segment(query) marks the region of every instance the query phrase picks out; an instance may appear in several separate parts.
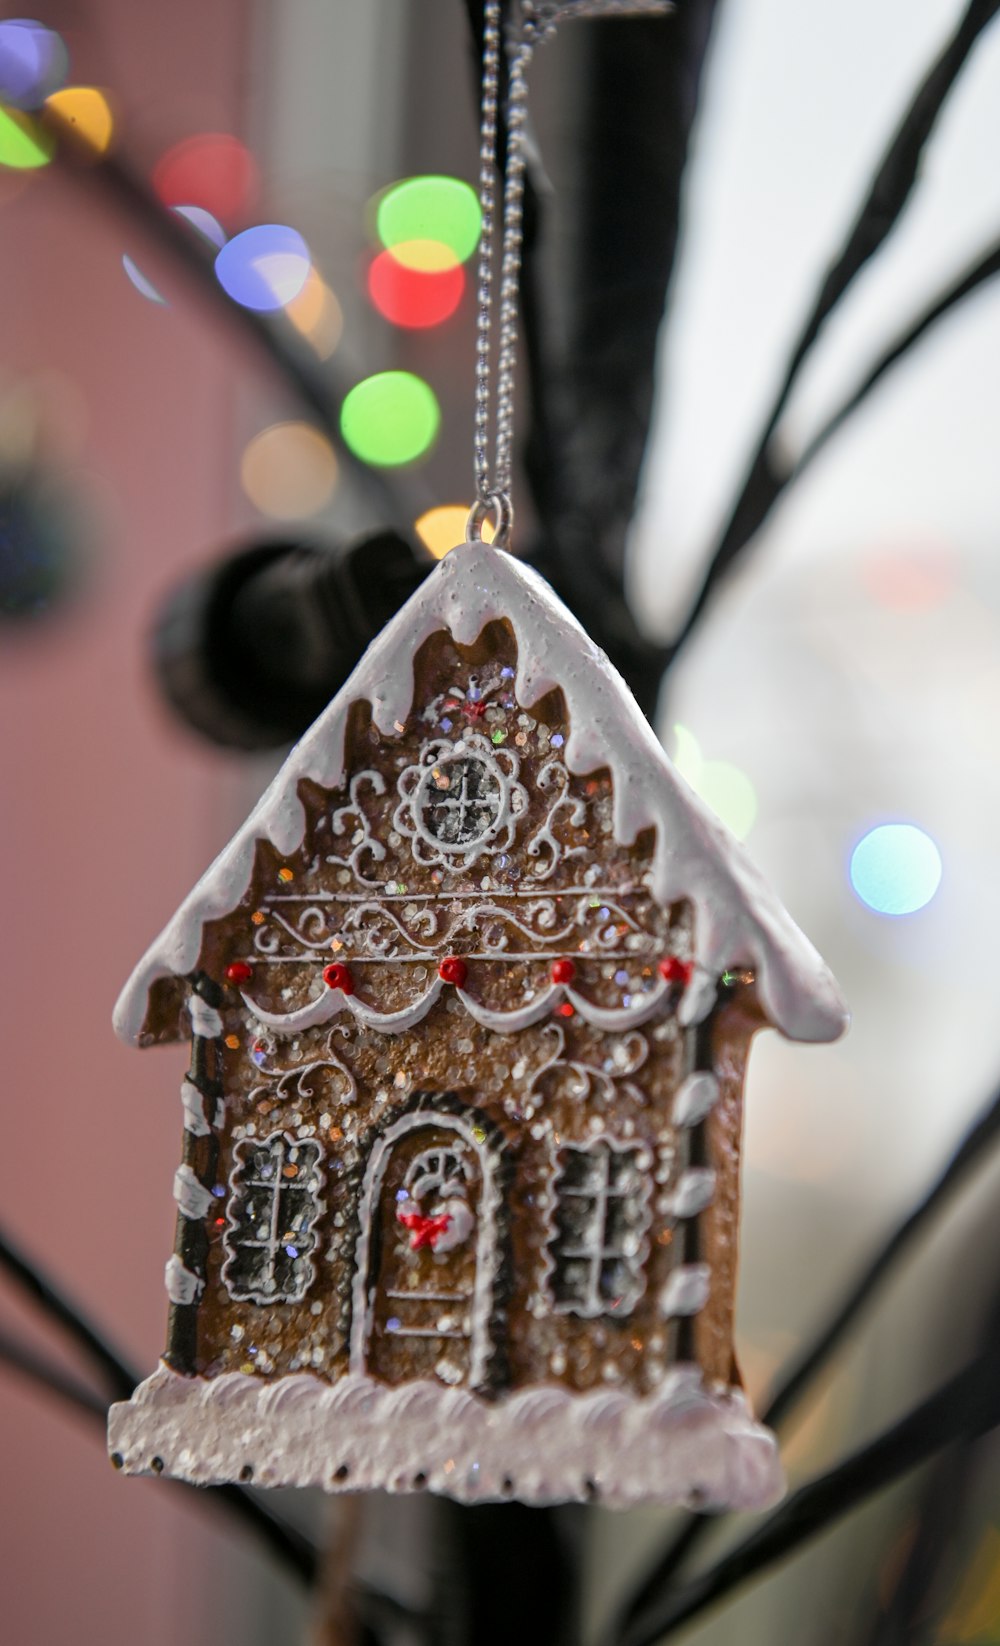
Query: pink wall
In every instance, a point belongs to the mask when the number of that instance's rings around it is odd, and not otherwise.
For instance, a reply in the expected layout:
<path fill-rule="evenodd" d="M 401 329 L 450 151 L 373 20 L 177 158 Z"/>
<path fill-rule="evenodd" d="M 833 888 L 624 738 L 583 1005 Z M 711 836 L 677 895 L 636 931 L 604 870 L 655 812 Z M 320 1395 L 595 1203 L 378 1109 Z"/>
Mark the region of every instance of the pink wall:
<path fill-rule="evenodd" d="M 233 532 L 238 508 L 231 431 L 235 394 L 256 378 L 257 364 L 186 295 L 122 221 L 53 167 L 0 205 L 0 373 L 16 378 L 46 370 L 63 375 L 48 396 L 57 423 L 85 408 L 83 448 L 64 447 L 82 496 L 97 508 L 100 555 L 90 599 L 71 616 L 20 636 L 0 635 L 0 723 L 6 784 L 0 820 L 7 950 L 2 993 L 5 1033 L 3 1223 L 91 1309 L 143 1370 L 151 1370 L 162 1345 L 166 1308 L 161 1271 L 172 1240 L 171 1180 L 179 1149 L 179 1051 L 137 1055 L 114 1042 L 111 1007 L 125 974 L 226 833 L 223 762 L 169 726 L 147 679 L 144 632 L 162 590 Z M 246 1540 L 166 1483 L 125 1482 L 111 1472 L 99 1433 L 0 1367 L 2 1635 L 14 1646 L 204 1643 L 237 1635 L 225 1580 Z M 96 0 L 83 33 L 67 27 L 76 81 L 103 84 L 117 94 L 121 150 L 143 167 L 166 145 L 200 129 L 242 130 L 248 8 L 238 0 L 175 0 L 169 8 Z M 125 250 L 176 296 L 168 310 L 145 302 L 128 284 L 119 261 Z M 33 1323 L 8 1284 L 0 1279 L 0 1322 L 28 1330 Z M 224 1551 L 223 1583 L 208 1579 Z"/>

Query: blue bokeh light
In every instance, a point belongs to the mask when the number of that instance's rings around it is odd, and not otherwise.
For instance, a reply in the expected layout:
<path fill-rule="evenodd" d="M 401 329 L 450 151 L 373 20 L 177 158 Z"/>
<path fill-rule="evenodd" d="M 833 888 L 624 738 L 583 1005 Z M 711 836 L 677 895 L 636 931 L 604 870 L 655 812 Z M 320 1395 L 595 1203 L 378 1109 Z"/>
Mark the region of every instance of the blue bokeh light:
<path fill-rule="evenodd" d="M 68 51 L 58 34 L 36 21 L 28 19 L 8 19 L 0 23 L 0 101 L 21 109 L 37 109 L 46 98 L 64 83 L 69 67 Z"/>
<path fill-rule="evenodd" d="M 233 237 L 220 251 L 215 261 L 216 275 L 227 294 L 242 306 L 263 312 L 278 310 L 293 300 L 303 289 L 311 269 L 310 252 L 302 236 L 290 227 L 276 224 L 264 224 L 247 229 Z"/>
<path fill-rule="evenodd" d="M 912 823 L 887 823 L 873 828 L 862 837 L 853 850 L 850 862 L 850 878 L 854 890 L 862 902 L 877 913 L 894 916 L 911 914 L 925 907 L 937 892 L 942 876 L 942 860 L 937 846 L 926 832 Z"/>

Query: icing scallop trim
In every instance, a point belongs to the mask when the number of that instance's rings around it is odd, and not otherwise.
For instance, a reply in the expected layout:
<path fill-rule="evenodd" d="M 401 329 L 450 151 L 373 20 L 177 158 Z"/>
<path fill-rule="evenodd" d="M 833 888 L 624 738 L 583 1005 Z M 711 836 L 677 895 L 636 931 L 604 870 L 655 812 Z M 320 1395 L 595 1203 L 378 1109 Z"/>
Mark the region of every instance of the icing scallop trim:
<path fill-rule="evenodd" d="M 182 1377 L 163 1366 L 109 1413 L 109 1446 L 114 1464 L 128 1474 L 161 1473 L 203 1485 L 243 1478 L 262 1486 L 315 1486 L 331 1491 L 384 1488 L 393 1493 L 425 1489 L 470 1503 L 514 1498 L 525 1503 L 598 1500 L 609 1507 L 675 1503 L 717 1508 L 762 1509 L 781 1498 L 784 1483 L 774 1435 L 754 1420 L 739 1390 L 707 1388 L 696 1366 L 675 1367 L 655 1394 L 643 1397 L 606 1389 L 579 1395 L 557 1386 L 538 1386 L 487 1402 L 463 1389 L 422 1381 L 392 1387 L 353 1373 L 332 1384 L 306 1372 L 273 1379 L 235 1372 L 214 1378 Z"/>
<path fill-rule="evenodd" d="M 123 1039 L 135 1043 L 141 1038 L 151 985 L 162 976 L 186 976 L 198 962 L 204 923 L 232 912 L 249 888 L 257 840 L 268 839 L 281 856 L 294 852 L 304 838 L 305 814 L 297 789 L 303 778 L 331 791 L 344 779 L 344 740 L 349 709 L 356 701 L 369 701 L 374 723 L 386 736 L 407 719 L 412 706 L 413 672 L 405 663 L 431 635 L 446 628 L 458 644 L 472 644 L 489 621 L 505 618 L 514 630 L 518 652 L 515 695 L 525 709 L 558 687 L 566 700 L 570 730 L 564 752 L 567 768 L 578 776 L 608 767 L 613 782 L 613 828 L 616 841 L 628 847 L 646 828 L 657 831 L 651 889 L 662 907 L 689 898 L 696 909 L 694 961 L 711 980 L 728 970 L 754 969 L 759 1000 L 770 1021 L 792 1040 L 825 1041 L 837 1038 L 847 1025 L 846 1008 L 830 972 L 737 843 L 675 771 L 618 673 L 544 581 L 512 556 L 480 543 L 466 543 L 444 557 L 369 648 L 348 681 L 292 752 L 248 819 L 192 891 L 133 973 L 117 1004 L 114 1026 Z"/>
<path fill-rule="evenodd" d="M 482 1026 L 501 1033 L 512 1033 L 531 1026 L 550 1015 L 560 1004 L 568 1003 L 587 1024 L 610 1032 L 625 1031 L 648 1021 L 658 1010 L 669 991 L 668 985 L 656 985 L 635 1007 L 603 1009 L 566 985 L 552 983 L 523 1005 L 505 1011 L 484 1006 L 460 986 L 454 991 L 472 1018 Z M 447 985 L 438 977 L 425 992 L 399 1010 L 385 1014 L 339 988 L 331 989 L 288 1014 L 272 1013 L 255 1002 L 246 992 L 242 994 L 243 1003 L 257 1022 L 279 1034 L 290 1035 L 326 1023 L 346 1010 L 364 1027 L 388 1034 L 407 1031 L 422 1021 Z"/>

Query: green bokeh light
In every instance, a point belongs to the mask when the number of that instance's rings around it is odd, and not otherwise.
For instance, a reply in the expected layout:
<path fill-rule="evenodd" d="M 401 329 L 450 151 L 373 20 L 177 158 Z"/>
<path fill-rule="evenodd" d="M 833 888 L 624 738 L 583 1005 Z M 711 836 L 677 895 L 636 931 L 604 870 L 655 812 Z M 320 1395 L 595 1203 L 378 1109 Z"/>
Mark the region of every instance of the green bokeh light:
<path fill-rule="evenodd" d="M 341 411 L 341 433 L 346 444 L 357 457 L 374 466 L 397 466 L 412 462 L 427 452 L 436 437 L 440 422 L 440 409 L 433 391 L 424 380 L 408 372 L 389 371 L 374 375 L 357 384 L 346 396 Z"/>
<path fill-rule="evenodd" d="M 27 170 L 42 167 L 51 160 L 55 147 L 55 137 L 31 116 L 0 105 L 0 166 L 18 170 Z"/>
<path fill-rule="evenodd" d="M 738 841 L 745 840 L 756 820 L 758 807 L 756 794 L 750 779 L 740 768 L 728 762 L 705 759 L 697 738 L 689 729 L 679 724 L 674 727 L 676 742 L 674 765 L 683 778 L 717 815 Z"/>
<path fill-rule="evenodd" d="M 474 190 L 465 182 L 453 177 L 428 175 L 407 179 L 389 188 L 379 199 L 376 210 L 376 228 L 379 239 L 387 249 L 419 245 L 428 242 L 436 242 L 449 248 L 458 262 L 465 262 L 472 254 L 478 243 L 481 225 L 480 206 Z M 400 261 L 406 261 L 405 250 Z"/>

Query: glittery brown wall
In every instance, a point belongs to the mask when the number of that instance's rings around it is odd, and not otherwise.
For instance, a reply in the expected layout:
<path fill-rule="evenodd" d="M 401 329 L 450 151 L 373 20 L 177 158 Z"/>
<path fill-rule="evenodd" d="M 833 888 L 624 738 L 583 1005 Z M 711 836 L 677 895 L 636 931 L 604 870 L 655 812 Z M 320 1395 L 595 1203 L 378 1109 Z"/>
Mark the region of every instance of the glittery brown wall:
<path fill-rule="evenodd" d="M 579 1390 L 625 1382 L 648 1393 L 689 1344 L 675 1321 L 661 1319 L 656 1300 L 673 1265 L 684 1260 L 686 1231 L 667 1211 L 667 1200 L 688 1160 L 692 1139 L 671 1124 L 672 1096 L 694 1063 L 696 1034 L 677 1027 L 675 995 L 641 1026 L 605 1031 L 563 999 L 537 1023 L 508 1033 L 478 1023 L 448 982 L 418 1022 L 390 1035 L 344 1010 L 327 1023 L 288 1036 L 256 1021 L 224 974 L 235 960 L 253 966 L 244 991 L 264 1012 L 288 1014 L 316 997 L 329 964 L 348 966 L 353 1000 L 377 1014 L 402 1012 L 435 987 L 442 958 L 462 962 L 464 991 L 489 1012 L 510 1013 L 530 1002 L 570 960 L 574 991 L 603 1009 L 641 1008 L 643 996 L 661 986 L 658 959 L 690 952 L 689 910 L 661 910 L 650 893 L 651 832 L 629 848 L 614 840 L 608 771 L 576 776 L 565 767 L 566 715 L 559 692 L 527 712 L 514 699 L 515 643 L 506 625 L 493 624 L 471 649 L 435 635 L 417 656 L 414 712 L 387 736 L 373 726 L 365 703 L 352 710 L 346 741 L 346 782 L 335 795 L 303 783 L 308 822 L 301 848 L 285 859 L 261 842 L 251 888 L 234 914 L 207 927 L 200 968 L 225 987 L 221 1077 L 227 1099 L 204 1299 L 199 1313 L 197 1368 L 210 1376 L 233 1369 L 272 1375 L 306 1369 L 333 1379 L 347 1371 L 360 1194 L 372 1148 L 417 1101 L 429 1106 L 422 1146 L 446 1145 L 450 1134 L 434 1128 L 434 1094 L 444 1094 L 474 1134 L 478 1116 L 493 1142 L 501 1187 L 490 1334 L 493 1383 L 558 1381 Z M 421 1376 L 466 1382 L 468 1306 L 447 1301 L 470 1293 L 491 1162 L 482 1157 L 465 1186 L 477 1232 L 458 1255 L 417 1246 L 397 1216 L 410 1144 L 389 1158 L 378 1200 L 361 1210 L 381 1269 L 364 1368 L 392 1380 Z M 280 1134 L 292 1145 L 317 1140 L 324 1181 L 311 1254 L 312 1280 L 300 1301 L 233 1301 L 221 1278 L 233 1156 Z M 604 1144 L 610 1175 L 627 1165 L 638 1234 L 626 1236 L 642 1295 L 608 1296 L 593 1318 L 558 1306 L 551 1275 L 558 1242 L 555 1189 L 571 1146 Z M 697 1346 L 712 1377 L 728 1376 L 738 1185 L 739 1091 L 745 1040 L 723 1033 L 724 1094 L 705 1138 L 720 1185 L 703 1233 L 715 1270 L 712 1297 L 697 1326 Z M 156 1038 L 178 1032 L 180 993 L 169 983 L 156 988 L 149 1029 Z M 461 830 L 495 814 L 505 820 L 482 849 L 461 850 Z"/>

